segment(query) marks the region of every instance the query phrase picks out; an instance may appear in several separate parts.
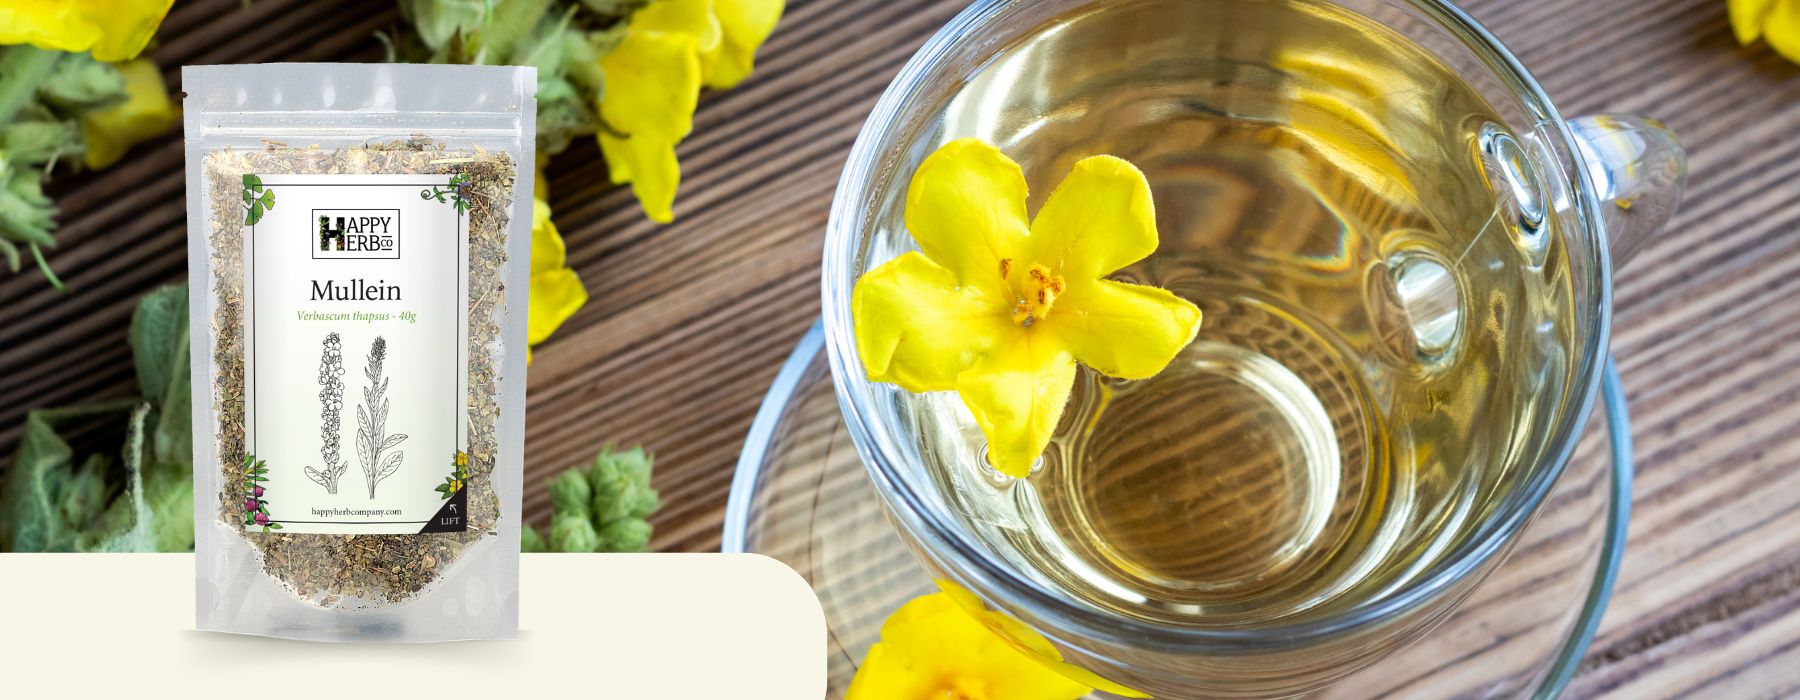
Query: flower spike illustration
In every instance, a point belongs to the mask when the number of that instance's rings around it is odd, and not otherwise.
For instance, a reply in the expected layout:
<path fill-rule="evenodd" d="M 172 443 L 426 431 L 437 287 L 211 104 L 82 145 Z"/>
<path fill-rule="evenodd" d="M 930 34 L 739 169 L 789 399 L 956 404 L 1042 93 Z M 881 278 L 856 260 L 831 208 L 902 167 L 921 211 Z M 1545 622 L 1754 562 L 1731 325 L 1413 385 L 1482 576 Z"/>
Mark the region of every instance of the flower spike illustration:
<path fill-rule="evenodd" d="M 403 451 L 389 451 L 409 437 L 405 434 L 385 435 L 385 424 L 388 414 L 389 402 L 385 396 L 389 381 L 381 375 L 387 354 L 387 344 L 384 338 L 378 336 L 372 343 L 365 371 L 368 384 L 363 390 L 364 401 L 358 408 L 358 424 L 357 447 L 359 459 L 365 476 L 370 499 L 374 498 L 377 484 L 398 470 L 403 460 Z"/>
<path fill-rule="evenodd" d="M 319 395 L 321 406 L 321 455 L 323 462 L 318 469 L 308 466 L 302 470 L 308 478 L 326 488 L 328 493 L 336 495 L 339 477 L 347 470 L 347 461 L 340 459 L 340 445 L 341 412 L 344 386 L 342 378 L 344 371 L 341 352 L 341 341 L 339 335 L 334 332 L 327 335 L 323 344 L 318 382 L 322 387 Z"/>

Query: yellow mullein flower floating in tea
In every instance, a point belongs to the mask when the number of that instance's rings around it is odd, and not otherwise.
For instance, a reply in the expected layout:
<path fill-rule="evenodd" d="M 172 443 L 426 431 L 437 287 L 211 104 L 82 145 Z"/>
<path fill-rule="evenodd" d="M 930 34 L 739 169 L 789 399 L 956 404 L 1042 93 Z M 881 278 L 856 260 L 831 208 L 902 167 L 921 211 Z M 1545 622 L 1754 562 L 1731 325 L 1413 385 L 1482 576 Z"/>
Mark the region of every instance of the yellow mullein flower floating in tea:
<path fill-rule="evenodd" d="M 1728 4 L 1731 24 L 1735 35 L 1740 44 L 1747 45 L 1761 38 L 1765 39 L 1771 48 L 1788 60 L 1800 63 L 1800 0 L 1729 0 Z"/>
<path fill-rule="evenodd" d="M 870 648 L 847 691 L 846 700 L 924 700 L 937 698 L 968 700 L 1073 700 L 1089 693 L 1091 689 L 1070 679 L 1023 652 L 963 608 L 948 591 L 917 597 L 893 613 L 882 625 L 881 640 Z"/>
<path fill-rule="evenodd" d="M 906 253 L 862 275 L 853 290 L 852 310 L 859 355 L 869 378 L 916 392 L 955 390 L 974 416 L 987 438 L 989 459 L 1002 473 L 1024 478 L 1049 441 L 1072 388 L 1077 360 L 1110 377 L 1139 380 L 1157 374 L 1195 337 L 1202 315 L 1197 307 L 1165 290 L 1108 280 L 1102 277 L 1150 255 L 1158 244 L 1151 193 L 1142 173 L 1123 159 L 1102 155 L 1079 160 L 1032 220 L 1026 214 L 1027 186 L 1020 167 L 990 144 L 964 138 L 945 145 L 925 159 L 913 176 L 906 199 L 905 224 L 923 252 Z"/>
<path fill-rule="evenodd" d="M 82 120 L 85 145 L 84 163 L 91 168 L 104 168 L 119 160 L 131 146 L 163 131 L 173 125 L 179 118 L 179 110 L 169 98 L 159 69 L 147 59 L 137 59 L 118 66 L 125 79 L 126 101 L 86 114 Z"/>
<path fill-rule="evenodd" d="M 784 0 L 658 0 L 632 15 L 622 40 L 599 62 L 604 83 L 599 108 L 602 123 L 597 137 L 613 183 L 629 183 L 647 216 L 658 223 L 673 221 L 672 207 L 681 174 L 673 147 L 691 132 L 701 85 L 719 88 L 735 85 L 750 73 L 754 52 L 771 33 L 784 8 Z"/>
<path fill-rule="evenodd" d="M 142 51 L 172 5 L 173 0 L 10 0 L 0 6 L 0 44 L 29 44 L 43 49 L 71 52 L 91 52 L 94 58 L 103 61 L 115 62 L 133 59 Z"/>
<path fill-rule="evenodd" d="M 586 302 L 588 295 L 577 273 L 566 266 L 566 251 L 564 242 L 552 220 L 550 206 L 540 198 L 534 204 L 528 319 L 528 345 L 535 345 L 544 341 Z"/>

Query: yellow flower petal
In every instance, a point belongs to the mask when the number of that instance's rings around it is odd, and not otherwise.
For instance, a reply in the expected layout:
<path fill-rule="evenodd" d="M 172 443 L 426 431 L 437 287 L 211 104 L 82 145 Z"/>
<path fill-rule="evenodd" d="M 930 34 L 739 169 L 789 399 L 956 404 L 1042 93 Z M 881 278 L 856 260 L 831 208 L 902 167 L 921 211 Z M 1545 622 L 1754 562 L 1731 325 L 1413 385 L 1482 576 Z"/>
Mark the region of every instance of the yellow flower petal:
<path fill-rule="evenodd" d="M 881 641 L 871 647 L 846 694 L 846 700 L 920 700 L 943 697 L 956 697 L 974 700 L 1075 700 L 1090 691 L 1040 664 L 996 634 L 944 592 L 918 597 L 900 608 L 883 624 Z"/>
<path fill-rule="evenodd" d="M 91 51 L 95 59 L 112 62 L 134 59 L 145 47 L 171 6 L 174 0 L 12 0 L 0 6 L 0 44 L 29 44 L 45 49 L 74 52 Z"/>
<path fill-rule="evenodd" d="M 722 39 L 720 21 L 714 11 L 714 0 L 658 0 L 639 10 L 631 16 L 629 28 L 633 31 L 648 31 L 684 34 L 694 37 L 697 49 L 703 54 L 716 51 Z"/>
<path fill-rule="evenodd" d="M 1105 280 L 1072 283 L 1058 300 L 1055 309 L 1042 323 L 1045 331 L 1055 335 L 1080 362 L 1108 376 L 1123 379 L 1142 379 L 1157 375 L 1194 338 L 1200 326 L 1201 312 L 1196 306 L 1164 289 Z"/>
<path fill-rule="evenodd" d="M 959 285 L 999 285 L 1002 261 L 1018 257 L 1029 226 L 1025 211 L 1027 188 L 1021 168 L 994 147 L 977 139 L 965 138 L 947 144 L 928 156 L 916 171 L 909 186 L 905 215 L 906 226 L 927 257 L 953 272 Z"/>
<path fill-rule="evenodd" d="M 670 223 L 673 219 L 672 205 L 680 182 L 680 167 L 674 148 L 674 142 L 653 136 L 637 136 L 622 140 L 601 134 L 599 138 L 601 148 L 615 183 L 630 182 L 634 194 L 648 218 L 658 223 Z"/>
<path fill-rule="evenodd" d="M 950 272 L 918 253 L 907 253 L 860 276 L 852 292 L 852 312 L 859 356 L 871 381 L 895 383 L 913 393 L 955 389 L 958 375 L 976 361 L 985 350 L 1019 331 L 1005 312 L 1005 303 L 986 287 L 967 286 L 959 288 Z"/>
<path fill-rule="evenodd" d="M 597 135 L 597 139 L 608 170 L 609 178 L 613 184 L 622 184 L 630 182 L 632 178 L 632 156 L 626 139 L 613 137 L 603 132 Z"/>
<path fill-rule="evenodd" d="M 534 199 L 533 210 L 531 261 L 531 273 L 535 274 L 565 267 L 565 244 L 551 217 L 551 211 L 549 205 L 541 199 Z"/>
<path fill-rule="evenodd" d="M 634 27 L 627 31 L 624 39 L 600 61 L 605 86 L 600 106 L 601 116 L 610 127 L 631 138 L 653 135 L 675 141 L 692 131 L 692 116 L 696 107 L 700 78 L 697 40 L 689 34 L 640 30 Z"/>
<path fill-rule="evenodd" d="M 147 59 L 138 59 L 118 66 L 125 79 L 126 101 L 88 114 L 82 120 L 86 146 L 84 162 L 90 168 L 103 168 L 119 160 L 131 146 L 168 129 L 178 121 L 178 109 L 168 95 L 159 69 Z"/>
<path fill-rule="evenodd" d="M 673 220 L 672 204 L 679 181 L 679 168 L 673 146 L 690 132 L 700 83 L 700 69 L 695 37 L 684 33 L 643 30 L 632 27 L 618 46 L 600 62 L 606 85 L 599 108 L 606 127 L 620 133 L 608 134 L 604 129 L 598 139 L 614 183 L 629 181 L 648 217 L 663 224 Z"/>
<path fill-rule="evenodd" d="M 1031 261 L 1043 264 L 1069 279 L 1091 279 L 1116 271 L 1153 253 L 1158 244 L 1154 211 L 1149 186 L 1140 170 L 1128 162 L 1112 156 L 1092 156 L 1079 161 L 1052 193 L 1031 224 L 1029 244 Z"/>
<path fill-rule="evenodd" d="M 871 380 L 896 383 L 914 392 L 956 389 L 987 437 L 988 459 L 1000 472 L 1023 478 L 1049 442 L 1072 388 L 1077 351 L 1090 357 L 1099 370 L 1139 379 L 1156 373 L 1195 336 L 1199 310 L 1164 291 L 1098 280 L 1098 276 L 1151 254 L 1157 243 L 1150 189 L 1138 169 L 1110 155 L 1083 159 L 1052 195 L 1033 226 L 1024 221 L 1025 182 L 1020 168 L 995 148 L 972 138 L 949 143 L 925 159 L 909 184 L 906 221 L 923 254 L 909 254 L 864 275 L 853 292 L 852 309 L 860 357 Z"/>
<path fill-rule="evenodd" d="M 1120 696 L 1134 698 L 1149 698 L 1149 695 L 1102 678 L 1084 668 L 1065 662 L 1060 651 L 1043 635 L 1001 611 L 991 610 L 974 594 L 953 581 L 946 579 L 935 579 L 942 593 L 952 599 L 962 610 L 983 623 L 992 631 L 1004 638 L 1041 665 L 1082 686 L 1098 689 Z"/>
<path fill-rule="evenodd" d="M 1730 22 L 1735 36 L 1740 44 L 1747 45 L 1755 41 L 1761 34 L 1766 17 L 1777 0 L 1728 0 Z"/>
<path fill-rule="evenodd" d="M 0 45 L 29 44 L 43 49 L 76 52 L 87 50 L 99 40 L 101 31 L 99 26 L 88 18 L 78 4 L 59 0 L 25 0 L 19 3 L 0 6 Z"/>
<path fill-rule="evenodd" d="M 550 207 L 541 200 L 534 200 L 531 270 L 528 310 L 528 345 L 534 345 L 545 340 L 584 304 L 588 296 L 577 274 L 566 267 L 564 243 L 552 220 Z M 459 452 L 459 459 L 466 463 L 466 456 Z"/>
<path fill-rule="evenodd" d="M 90 49 L 95 59 L 108 62 L 126 61 L 137 57 L 149 41 L 172 5 L 173 0 L 91 0 L 82 4 L 89 9 L 88 15 L 101 27 L 100 40 Z"/>
<path fill-rule="evenodd" d="M 723 33 L 723 43 L 705 68 L 705 85 L 715 88 L 728 88 L 736 85 L 752 72 L 755 52 L 772 33 L 784 10 L 784 0 L 714 0 L 714 10 Z"/>
<path fill-rule="evenodd" d="M 536 344 L 544 341 L 585 303 L 588 296 L 576 272 L 571 269 L 564 268 L 535 274 L 531 277 L 528 319 L 528 344 Z"/>
<path fill-rule="evenodd" d="M 1075 374 L 1075 361 L 1069 351 L 1053 336 L 1021 329 L 1003 346 L 993 348 L 959 377 L 956 389 L 988 439 L 988 458 L 1001 473 L 1020 478 L 1027 477 L 1034 462 L 1047 446 L 1070 394 Z"/>
<path fill-rule="evenodd" d="M 1763 25 L 1763 38 L 1777 53 L 1793 62 L 1800 62 L 1800 0 L 1776 0 L 1766 16 Z"/>

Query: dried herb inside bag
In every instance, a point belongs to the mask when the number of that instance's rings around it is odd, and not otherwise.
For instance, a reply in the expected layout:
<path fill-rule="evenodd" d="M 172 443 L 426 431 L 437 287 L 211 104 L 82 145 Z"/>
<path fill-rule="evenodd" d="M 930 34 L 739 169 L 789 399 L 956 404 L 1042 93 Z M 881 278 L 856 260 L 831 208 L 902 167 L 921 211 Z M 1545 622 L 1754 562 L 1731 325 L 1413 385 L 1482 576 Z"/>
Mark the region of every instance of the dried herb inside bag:
<path fill-rule="evenodd" d="M 210 331 L 193 339 L 206 390 L 196 397 L 195 492 L 210 514 L 197 527 L 202 628 L 306 638 L 409 641 L 514 636 L 516 619 L 520 442 L 532 178 L 519 178 L 520 163 L 531 154 L 531 70 L 456 66 L 279 66 L 188 68 L 190 205 L 205 234 L 189 237 L 196 325 Z"/>

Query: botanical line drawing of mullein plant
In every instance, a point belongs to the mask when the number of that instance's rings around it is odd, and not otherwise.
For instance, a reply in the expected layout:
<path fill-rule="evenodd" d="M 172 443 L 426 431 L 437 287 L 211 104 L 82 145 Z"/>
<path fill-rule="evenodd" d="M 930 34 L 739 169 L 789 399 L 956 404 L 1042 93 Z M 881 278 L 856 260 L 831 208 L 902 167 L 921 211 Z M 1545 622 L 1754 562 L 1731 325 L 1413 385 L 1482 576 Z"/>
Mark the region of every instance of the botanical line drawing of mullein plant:
<path fill-rule="evenodd" d="M 308 466 L 303 471 L 308 478 L 325 487 L 329 494 L 337 494 L 339 477 L 347 470 L 347 461 L 340 459 L 340 447 L 341 413 L 344 385 L 342 377 L 345 372 L 342 361 L 340 336 L 334 332 L 324 338 L 318 381 L 322 388 L 319 394 L 321 409 L 321 456 L 324 462 L 319 469 Z"/>
<path fill-rule="evenodd" d="M 378 336 L 372 343 L 365 371 L 369 383 L 363 390 L 364 401 L 358 408 L 357 450 L 366 479 L 370 498 L 374 498 L 377 484 L 398 469 L 403 459 L 403 451 L 388 451 L 397 446 L 407 438 L 406 434 L 385 435 L 385 422 L 390 404 L 385 397 L 388 381 L 382 375 L 382 366 L 387 354 L 387 344 L 383 337 Z"/>

